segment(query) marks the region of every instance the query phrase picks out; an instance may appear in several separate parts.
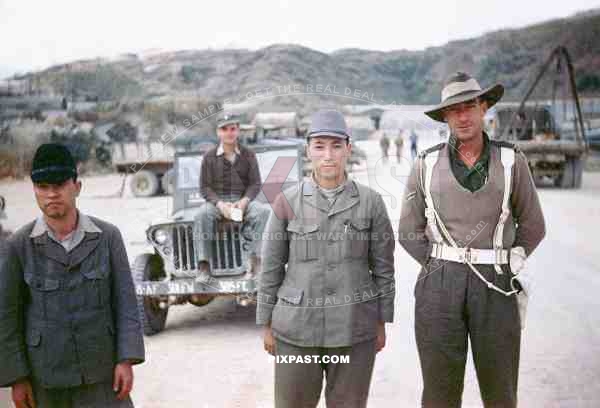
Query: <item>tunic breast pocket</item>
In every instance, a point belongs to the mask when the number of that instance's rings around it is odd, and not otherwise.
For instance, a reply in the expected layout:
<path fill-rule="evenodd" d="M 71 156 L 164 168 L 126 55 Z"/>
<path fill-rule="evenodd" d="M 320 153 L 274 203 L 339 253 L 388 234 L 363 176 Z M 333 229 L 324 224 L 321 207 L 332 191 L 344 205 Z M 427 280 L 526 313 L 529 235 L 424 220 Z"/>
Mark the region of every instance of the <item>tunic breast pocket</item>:
<path fill-rule="evenodd" d="M 55 316 L 63 310 L 62 298 L 60 291 L 60 281 L 56 279 L 52 279 L 32 274 L 25 274 L 24 279 L 30 290 L 30 304 L 29 309 L 32 314 L 39 317 L 48 316 Z"/>
<path fill-rule="evenodd" d="M 110 289 L 109 270 L 108 265 L 101 261 L 100 263 L 90 268 L 82 268 L 81 273 L 83 277 L 82 288 L 81 295 L 85 297 L 82 301 L 93 308 L 102 308 L 110 303 Z"/>
<path fill-rule="evenodd" d="M 370 234 L 370 224 L 368 220 L 348 220 L 345 226 L 346 232 L 345 254 L 345 258 L 352 258 L 356 259 L 361 258 L 365 259 L 368 255 L 369 245 L 371 237 Z"/>
<path fill-rule="evenodd" d="M 294 261 L 305 262 L 318 259 L 319 255 L 319 243 L 318 236 L 319 224 L 304 224 L 292 221 L 288 224 L 287 229 L 290 239 L 290 262 Z"/>

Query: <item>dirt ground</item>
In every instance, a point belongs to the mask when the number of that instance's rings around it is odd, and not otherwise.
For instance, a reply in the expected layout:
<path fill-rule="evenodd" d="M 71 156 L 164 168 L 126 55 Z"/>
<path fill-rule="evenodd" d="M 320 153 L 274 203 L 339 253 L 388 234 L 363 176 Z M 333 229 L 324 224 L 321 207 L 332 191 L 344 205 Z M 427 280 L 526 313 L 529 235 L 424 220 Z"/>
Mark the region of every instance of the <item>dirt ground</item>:
<path fill-rule="evenodd" d="M 530 259 L 529 266 L 536 275 L 535 292 L 530 302 L 527 326 L 523 334 L 519 395 L 521 407 L 600 407 L 600 313 L 600 260 L 596 233 L 600 228 L 600 173 L 584 173 L 583 189 L 573 191 L 545 188 L 539 190 L 547 224 L 548 236 Z M 172 407 L 273 407 L 273 360 L 262 350 L 261 329 L 254 324 L 255 308 L 237 306 L 233 300 L 222 299 L 200 308 L 189 305 L 171 308 L 166 331 L 146 340 L 148 362 L 136 368 L 136 384 L 133 396 L 138 408 Z M 417 265 L 401 248 L 396 249 L 396 320 L 388 328 L 387 347 L 377 357 L 371 388 L 370 407 L 413 407 L 419 405 L 421 380 L 413 329 L 413 288 L 418 271 Z M 117 175 L 83 177 L 84 188 L 79 203 L 82 211 L 107 220 L 119 226 L 125 239 L 131 263 L 135 256 L 148 250 L 143 231 L 152 222 L 171 215 L 171 198 L 137 199 L 128 194 L 124 198 L 116 197 L 122 179 Z M 353 175 L 360 181 L 366 182 L 383 193 L 391 217 L 396 225 L 400 210 L 399 205 L 410 160 L 397 164 L 394 157 L 386 163 L 379 159 L 379 148 L 376 142 L 362 142 L 369 155 L 368 170 Z M 13 230 L 38 216 L 29 181 L 0 183 L 0 193 L 8 199 L 6 228 Z M 481 406 L 473 365 L 469 360 L 463 406 L 470 407 Z"/>

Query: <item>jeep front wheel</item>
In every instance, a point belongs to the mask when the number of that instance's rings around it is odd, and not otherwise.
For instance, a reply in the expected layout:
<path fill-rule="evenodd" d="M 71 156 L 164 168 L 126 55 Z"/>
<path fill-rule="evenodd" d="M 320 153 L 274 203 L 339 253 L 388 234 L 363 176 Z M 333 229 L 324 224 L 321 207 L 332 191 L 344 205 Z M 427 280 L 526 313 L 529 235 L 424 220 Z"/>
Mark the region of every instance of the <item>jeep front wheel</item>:
<path fill-rule="evenodd" d="M 138 309 L 143 329 L 145 335 L 150 336 L 158 333 L 164 330 L 166 323 L 168 312 L 168 306 L 161 308 L 159 297 L 143 296 L 137 295 L 137 301 Z M 133 274 L 135 283 L 150 281 L 156 281 L 165 276 L 162 259 L 158 256 L 153 254 L 142 254 L 136 257 L 133 268 Z"/>

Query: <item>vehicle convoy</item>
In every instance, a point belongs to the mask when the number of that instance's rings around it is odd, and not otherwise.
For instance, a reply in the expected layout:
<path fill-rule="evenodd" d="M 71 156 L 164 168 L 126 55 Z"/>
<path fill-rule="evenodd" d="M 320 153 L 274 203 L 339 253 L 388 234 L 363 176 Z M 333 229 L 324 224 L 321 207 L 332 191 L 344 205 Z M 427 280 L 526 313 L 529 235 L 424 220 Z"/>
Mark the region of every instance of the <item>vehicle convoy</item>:
<path fill-rule="evenodd" d="M 488 112 L 487 119 L 489 123 L 493 124 L 489 130 L 492 138 L 509 141 L 515 144 L 527 157 L 534 179 L 539 182 L 545 179 L 551 179 L 555 186 L 563 188 L 580 188 L 585 157 L 588 151 L 588 144 L 571 62 L 568 52 L 564 47 L 557 47 L 544 64 L 525 96 L 520 103 L 499 103 Z M 549 70 L 554 65 L 555 71 Z"/>
<path fill-rule="evenodd" d="M 250 244 L 255 237 L 240 223 L 227 220 L 218 221 L 216 238 L 212 241 L 212 257 L 209 261 L 209 279 L 202 279 L 196 255 L 196 249 L 204 237 L 194 235 L 194 221 L 200 211 L 199 207 L 204 201 L 199 191 L 200 183 L 199 178 L 203 152 L 184 152 L 175 154 L 173 173 L 174 179 L 173 212 L 167 220 L 160 220 L 152 224 L 146 231 L 147 240 L 155 251 L 136 256 L 133 268 L 139 310 L 145 335 L 153 335 L 165 329 L 169 306 L 189 303 L 198 306 L 204 306 L 218 296 L 235 297 L 239 305 L 246 306 L 251 304 L 257 291 L 257 272 L 256 258 L 249 255 Z M 257 200 L 268 205 L 279 191 L 298 182 L 302 177 L 302 154 L 297 145 L 281 145 L 254 145 L 249 147 L 256 153 L 263 185 Z"/>

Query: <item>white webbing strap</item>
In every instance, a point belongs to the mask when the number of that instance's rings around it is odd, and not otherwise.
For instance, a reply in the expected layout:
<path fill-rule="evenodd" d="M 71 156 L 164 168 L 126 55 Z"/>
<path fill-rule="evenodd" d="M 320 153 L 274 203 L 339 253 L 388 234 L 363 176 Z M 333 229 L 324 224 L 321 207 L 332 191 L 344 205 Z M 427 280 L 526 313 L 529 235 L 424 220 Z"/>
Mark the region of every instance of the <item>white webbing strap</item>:
<path fill-rule="evenodd" d="M 433 173 L 433 169 L 439 157 L 439 151 L 436 150 L 427 154 L 423 159 L 422 166 L 424 167 L 425 173 L 423 189 L 425 193 L 426 208 L 425 209 L 425 215 L 427 219 L 427 223 L 436 243 L 443 243 L 443 238 L 438 228 L 436 220 L 437 214 L 434 205 L 431 193 L 431 184 Z M 423 177 L 420 178 L 423 182 Z"/>
<path fill-rule="evenodd" d="M 503 241 L 504 226 L 510 214 L 509 202 L 512 177 L 512 170 L 515 159 L 515 151 L 511 148 L 501 147 L 500 151 L 502 164 L 504 171 L 504 189 L 501 213 L 499 219 L 499 221 L 494 231 L 493 244 L 494 250 L 498 251 L 502 251 Z M 498 274 L 503 274 L 502 270 L 499 264 L 495 264 L 495 269 Z"/>
<path fill-rule="evenodd" d="M 425 182 L 422 186 L 425 193 L 426 208 L 425 213 L 427 221 L 434 238 L 438 244 L 443 243 L 444 236 L 453 248 L 459 249 L 458 245 L 448 231 L 435 209 L 431 193 L 431 184 L 433 176 L 433 168 L 439 157 L 439 149 L 427 154 L 424 158 L 422 165 L 425 167 L 425 177 L 420 179 Z M 486 279 L 470 261 L 465 262 L 481 281 L 485 283 L 487 287 L 500 293 L 506 296 L 510 296 L 519 292 L 513 287 L 513 281 L 511 278 L 511 286 L 513 290 L 509 291 L 505 291 Z M 512 165 L 506 166 L 504 160 L 509 160 L 510 158 L 503 158 L 503 162 L 505 177 L 505 190 L 503 202 L 503 210 L 501 217 L 504 213 L 504 207 L 508 208 L 508 200 L 510 189 L 510 176 L 512 172 Z M 511 158 L 514 163 L 514 150 Z M 502 238 L 500 238 L 500 249 L 502 244 Z M 506 178 L 507 171 L 507 167 L 509 167 L 508 174 Z M 494 240 L 494 249 L 496 249 L 495 244 L 496 240 Z M 505 157 L 511 155 L 501 155 Z M 502 223 L 502 232 L 503 228 L 504 223 Z M 498 229 L 497 225 L 495 236 Z M 506 189 L 507 184 L 509 188 Z"/>

